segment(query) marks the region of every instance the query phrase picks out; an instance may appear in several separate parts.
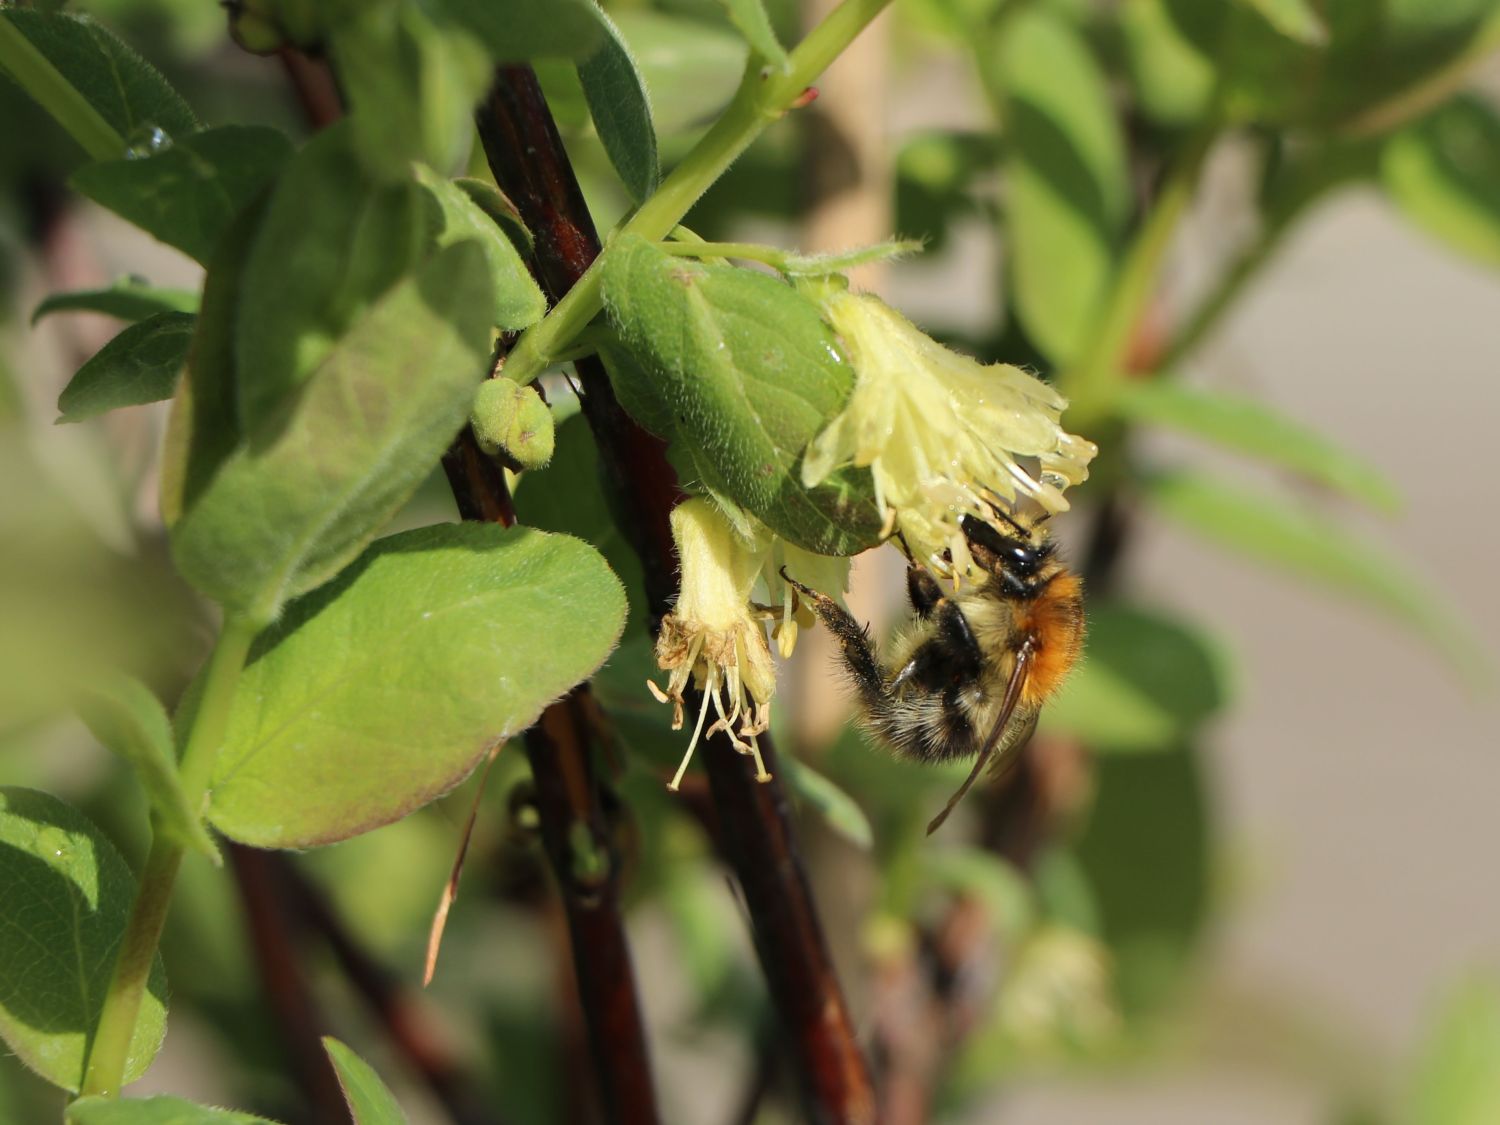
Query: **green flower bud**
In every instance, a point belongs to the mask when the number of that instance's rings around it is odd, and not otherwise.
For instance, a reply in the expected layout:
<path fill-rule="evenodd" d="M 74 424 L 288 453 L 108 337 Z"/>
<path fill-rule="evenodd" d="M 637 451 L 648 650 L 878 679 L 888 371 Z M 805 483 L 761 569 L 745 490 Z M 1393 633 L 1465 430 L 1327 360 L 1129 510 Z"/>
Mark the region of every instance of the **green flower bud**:
<path fill-rule="evenodd" d="M 550 460 L 554 450 L 555 435 L 553 418 L 550 409 L 534 388 L 519 386 L 509 379 L 500 377 L 488 380 L 479 388 L 471 413 L 471 424 L 480 447 L 488 455 L 501 461 L 514 471 L 543 468 Z"/>

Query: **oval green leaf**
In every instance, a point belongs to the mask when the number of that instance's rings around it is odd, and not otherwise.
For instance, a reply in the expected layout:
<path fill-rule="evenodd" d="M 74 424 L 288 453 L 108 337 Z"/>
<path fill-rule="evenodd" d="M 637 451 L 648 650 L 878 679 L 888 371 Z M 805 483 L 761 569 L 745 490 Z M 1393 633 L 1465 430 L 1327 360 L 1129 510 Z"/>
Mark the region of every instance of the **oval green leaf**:
<path fill-rule="evenodd" d="M 87 687 L 80 704 L 80 716 L 100 743 L 132 765 L 150 801 L 158 830 L 211 859 L 217 866 L 221 861 L 218 851 L 201 822 L 199 814 L 190 808 L 177 772 L 175 743 L 170 719 L 159 701 L 145 685 L 127 676 L 117 674 Z"/>
<path fill-rule="evenodd" d="M 643 239 L 631 235 L 612 244 L 603 267 L 603 297 L 622 344 L 639 365 L 616 365 L 611 377 L 640 376 L 646 385 L 621 389 L 621 401 L 656 400 L 646 414 L 659 417 L 666 402 L 676 423 L 668 437 L 676 453 L 687 452 L 703 485 L 749 510 L 776 533 L 813 553 L 851 555 L 878 542 L 880 527 L 867 471 L 844 471 L 813 490 L 801 484 L 800 461 L 806 446 L 848 399 L 854 376 L 816 305 L 782 282 L 756 271 L 698 263 L 669 255 Z"/>
<path fill-rule="evenodd" d="M 1400 509 L 1400 498 L 1394 486 L 1373 466 L 1310 429 L 1255 400 L 1160 379 L 1129 384 L 1116 400 L 1117 409 L 1129 419 L 1171 428 L 1286 469 L 1390 514 Z"/>
<path fill-rule="evenodd" d="M 1120 126 L 1101 67 L 1078 30 L 1061 17 L 1033 6 L 1001 24 L 997 48 L 986 61 L 990 81 L 1004 106 L 1006 139 L 1005 237 L 1016 310 L 1029 335 L 1054 364 L 1063 365 L 1078 359 L 1113 273 L 1117 242 L 1132 202 Z"/>
<path fill-rule="evenodd" d="M 0 1036 L 21 1061 L 54 1085 L 76 1092 L 81 1083 L 89 1043 L 97 1024 L 135 893 L 136 879 L 109 839 L 81 813 L 48 794 L 28 789 L 0 787 L 0 901 L 4 906 L 0 935 Z M 125 1082 L 140 1078 L 160 1047 L 165 1029 L 166 980 L 159 957 L 154 963 L 128 1055 Z"/>
<path fill-rule="evenodd" d="M 76 171 L 69 182 L 76 190 L 167 244 L 206 264 L 233 217 L 273 179 L 291 152 L 291 142 L 277 130 L 257 126 L 224 126 L 186 136 L 145 156 L 88 164 Z"/>
<path fill-rule="evenodd" d="M 67 1125 L 278 1125 L 268 1119 L 241 1112 L 202 1106 L 171 1096 L 159 1096 L 143 1099 L 126 1099 L 91 1097 L 74 1102 L 67 1108 Z"/>
<path fill-rule="evenodd" d="M 1473 682 L 1486 664 L 1476 642 L 1426 580 L 1388 555 L 1384 550 L 1299 507 L 1293 500 L 1244 492 L 1200 475 L 1171 474 L 1148 481 L 1146 495 L 1156 509 L 1180 525 L 1234 551 L 1359 600 L 1414 628 Z"/>
<path fill-rule="evenodd" d="M 547 704 L 590 675 L 607 657 L 623 629 L 626 601 L 618 582 L 596 550 L 572 538 L 483 524 L 428 527 L 380 540 L 333 582 L 291 606 L 258 641 L 239 683 L 226 742 L 216 765 L 209 818 L 227 836 L 259 847 L 308 847 L 344 839 L 400 818 L 460 782 L 490 747 L 526 729 Z"/>
<path fill-rule="evenodd" d="M 407 1118 L 392 1094 L 372 1067 L 341 1042 L 331 1037 L 324 1037 L 322 1041 L 332 1063 L 355 1125 L 407 1125 Z"/>
<path fill-rule="evenodd" d="M 660 176 L 657 140 L 648 93 L 634 58 L 619 31 L 601 11 L 598 15 L 605 34 L 596 52 L 578 61 L 577 71 L 583 94 L 600 140 L 611 163 L 635 202 L 640 203 L 655 190 Z"/>
<path fill-rule="evenodd" d="M 778 769 L 794 794 L 818 812 L 832 829 L 859 848 L 869 851 L 874 841 L 873 832 L 868 818 L 856 800 L 834 782 L 790 755 L 782 755 Z"/>
<path fill-rule="evenodd" d="M 1391 138 L 1384 148 L 1381 172 L 1386 191 L 1409 220 L 1455 250 L 1491 266 L 1500 266 L 1500 117 L 1487 102 L 1471 95 L 1456 99 Z"/>
<path fill-rule="evenodd" d="M 80 368 L 59 396 L 59 423 L 79 422 L 122 407 L 160 401 L 172 397 L 192 340 L 197 317 L 190 313 L 162 311 L 124 329 Z"/>
<path fill-rule="evenodd" d="M 108 288 L 54 293 L 40 303 L 32 314 L 31 324 L 35 325 L 42 318 L 53 313 L 77 311 L 100 313 L 130 322 L 137 322 L 157 313 L 168 312 L 194 313 L 198 310 L 199 296 L 194 291 L 154 287 L 140 278 L 124 277 Z"/>
<path fill-rule="evenodd" d="M 253 621 L 270 621 L 285 601 L 327 580 L 359 552 L 427 476 L 463 422 L 488 364 L 493 298 L 487 261 L 478 247 L 466 241 L 439 252 L 420 270 L 381 299 L 324 355 L 305 388 L 267 418 L 246 428 L 244 437 L 172 528 L 173 556 L 181 573 L 203 593 Z"/>
<path fill-rule="evenodd" d="M 152 128 L 162 129 L 169 138 L 182 138 L 200 128 L 193 112 L 160 72 L 117 37 L 87 17 L 7 6 L 0 15 L 14 25 L 129 145 L 147 136 Z"/>
<path fill-rule="evenodd" d="M 606 37 L 601 11 L 593 0 L 438 0 L 438 4 L 447 16 L 480 38 L 496 63 L 524 62 L 543 57 L 586 58 L 594 53 Z"/>
<path fill-rule="evenodd" d="M 1192 628 L 1165 616 L 1133 606 L 1094 606 L 1089 610 L 1089 629 L 1085 659 L 1056 700 L 1041 715 L 1044 726 L 1077 737 L 1097 752 L 1135 753 L 1164 751 L 1190 737 L 1200 725 L 1225 707 L 1230 697 L 1228 662 L 1221 649 Z"/>

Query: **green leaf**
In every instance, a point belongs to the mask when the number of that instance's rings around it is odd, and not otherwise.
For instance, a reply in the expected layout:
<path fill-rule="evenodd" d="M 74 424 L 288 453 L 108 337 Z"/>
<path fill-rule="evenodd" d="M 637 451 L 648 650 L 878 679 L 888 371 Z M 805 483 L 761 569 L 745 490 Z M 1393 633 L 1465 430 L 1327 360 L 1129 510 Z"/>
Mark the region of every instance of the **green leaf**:
<path fill-rule="evenodd" d="M 1159 379 L 1127 385 L 1117 400 L 1117 408 L 1129 419 L 1174 429 L 1291 471 L 1390 514 L 1400 509 L 1400 496 L 1392 485 L 1376 468 L 1303 425 L 1254 400 L 1207 389 L 1187 387 L 1178 382 Z"/>
<path fill-rule="evenodd" d="M 1163 751 L 1191 737 L 1202 724 L 1225 707 L 1230 697 L 1228 665 L 1222 650 L 1198 632 L 1170 618 L 1138 607 L 1090 606 L 1086 658 L 1059 695 L 1042 713 L 1043 725 L 1079 738 L 1097 753 Z"/>
<path fill-rule="evenodd" d="M 1410 1112 L 1402 1119 L 1416 1125 L 1487 1125 L 1500 1119 L 1500 987 L 1493 978 L 1475 977 L 1453 990 L 1422 1053 L 1422 1058 L 1410 1099 Z"/>
<path fill-rule="evenodd" d="M 1173 521 L 1232 550 L 1367 603 L 1415 629 L 1470 678 L 1478 676 L 1484 664 L 1475 641 L 1433 589 L 1432 584 L 1376 547 L 1325 519 L 1298 507 L 1293 501 L 1240 491 L 1200 475 L 1174 474 L 1156 478 L 1147 484 L 1147 495 L 1154 507 Z"/>
<path fill-rule="evenodd" d="M 738 88 L 744 69 L 746 51 L 743 40 L 731 30 L 697 19 L 674 17 L 658 11 L 631 8 L 617 11 L 613 18 L 632 53 L 645 86 L 652 96 L 655 129 L 658 137 L 672 137 L 702 127 L 715 118 Z"/>
<path fill-rule="evenodd" d="M 1461 96 L 1391 138 L 1384 148 L 1381 171 L 1385 188 L 1400 209 L 1416 225 L 1454 249 L 1491 266 L 1500 266 L 1500 118 L 1489 104 L 1475 96 Z"/>
<path fill-rule="evenodd" d="M 655 190 L 660 176 L 656 136 L 648 93 L 630 50 L 614 24 L 601 11 L 599 18 L 607 34 L 596 51 L 578 62 L 577 71 L 587 105 L 600 140 L 612 164 L 635 202 L 640 203 Z"/>
<path fill-rule="evenodd" d="M 783 72 L 788 72 L 790 64 L 787 53 L 777 37 L 766 11 L 762 0 L 722 0 L 732 22 L 757 54 Z"/>
<path fill-rule="evenodd" d="M 326 581 L 361 550 L 429 473 L 461 425 L 489 361 L 489 313 L 494 303 L 487 264 L 480 249 L 467 241 L 440 251 L 418 272 L 376 303 L 323 357 L 303 390 L 258 424 L 246 426 L 243 438 L 172 527 L 172 554 L 182 575 L 228 610 L 268 622 L 285 601 Z"/>
<path fill-rule="evenodd" d="M 1197 757 L 1188 747 L 1161 754 L 1102 757 L 1095 765 L 1096 800 L 1075 852 L 1094 889 L 1102 936 L 1113 954 L 1116 986 L 1127 1017 L 1147 1017 L 1176 999 L 1193 964 L 1211 907 L 1212 837 L 1204 783 Z"/>
<path fill-rule="evenodd" d="M 1124 0 L 1119 9 L 1119 20 L 1126 65 L 1139 102 L 1145 113 L 1157 121 L 1180 127 L 1192 124 L 1200 119 L 1209 103 L 1215 80 L 1215 69 L 1210 58 L 1200 53 L 1185 39 L 1168 14 L 1163 0 Z"/>
<path fill-rule="evenodd" d="M 513 202 L 493 184 L 483 180 L 467 177 L 458 177 L 451 182 L 458 187 L 502 230 L 523 259 L 529 258 L 534 252 L 534 238 L 522 220 Z"/>
<path fill-rule="evenodd" d="M 321 132 L 292 159 L 279 178 L 241 279 L 235 343 L 235 360 L 240 422 L 249 431 L 283 408 L 286 396 L 302 385 L 338 346 L 347 331 L 421 259 L 428 243 L 429 223 L 424 194 L 411 178 L 387 182 L 374 179 L 361 164 L 352 127 L 347 122 Z"/>
<path fill-rule="evenodd" d="M 1093 324 L 1113 271 L 1117 240 L 1130 209 L 1131 195 L 1120 128 L 1102 70 L 1077 29 L 1048 11 L 1028 7 L 1001 25 L 999 48 L 991 53 L 992 81 L 1001 94 L 1006 122 L 1006 243 L 1016 310 L 1028 334 L 1055 365 L 1076 360 Z"/>
<path fill-rule="evenodd" d="M 90 686 L 80 704 L 80 716 L 99 742 L 131 764 L 150 800 L 158 829 L 183 845 L 205 855 L 217 865 L 221 862 L 217 848 L 202 825 L 199 813 L 191 809 L 177 773 L 175 744 L 170 719 L 155 695 L 140 682 L 120 674 Z"/>
<path fill-rule="evenodd" d="M 1329 39 L 1329 30 L 1321 15 L 1312 7 L 1308 0 L 1238 0 L 1258 13 L 1281 34 L 1302 45 L 1316 47 L 1326 45 Z"/>
<path fill-rule="evenodd" d="M 418 4 L 363 4 L 332 33 L 332 54 L 340 84 L 350 108 L 351 124 L 363 159 L 370 170 L 400 176 L 412 161 L 421 161 L 447 171 L 461 161 L 473 134 L 472 115 L 493 77 L 488 55 L 476 38 L 460 28 L 438 26 Z"/>
<path fill-rule="evenodd" d="M 854 376 L 814 303 L 786 284 L 757 271 L 687 261 L 667 254 L 647 241 L 633 236 L 615 241 L 604 262 L 603 293 L 608 315 L 637 365 L 618 366 L 613 377 L 645 377 L 645 385 L 620 389 L 622 403 L 643 399 L 669 405 L 676 422 L 670 438 L 675 453 L 688 455 L 701 485 L 724 494 L 788 540 L 816 553 L 849 555 L 878 542 L 880 529 L 867 471 L 845 470 L 813 490 L 801 485 L 800 462 L 805 447 L 848 398 Z M 645 413 L 659 417 L 663 410 L 654 406 Z"/>
<path fill-rule="evenodd" d="M 126 276 L 107 288 L 54 293 L 39 304 L 30 319 L 33 326 L 45 316 L 58 312 L 81 311 L 100 313 L 131 322 L 140 321 L 156 313 L 167 312 L 195 313 L 199 302 L 198 294 L 192 291 L 154 287 L 140 278 Z"/>
<path fill-rule="evenodd" d="M 832 781 L 790 755 L 782 755 L 778 769 L 795 795 L 814 808 L 827 822 L 830 827 L 859 848 L 867 850 L 873 846 L 873 832 L 868 819 L 856 800 Z"/>
<path fill-rule="evenodd" d="M 183 377 L 179 380 L 163 443 L 160 498 L 163 521 L 169 530 L 180 519 L 182 512 L 191 506 L 239 442 L 241 431 L 237 413 L 233 337 L 243 273 L 264 208 L 264 203 L 247 208 L 230 226 L 208 266 L 196 328 Z"/>
<path fill-rule="evenodd" d="M 66 1113 L 67 1125 L 277 1125 L 268 1119 L 244 1113 L 201 1106 L 176 1097 L 159 1096 L 150 1098 L 121 1100 L 116 1098 L 90 1097 L 69 1104 Z"/>
<path fill-rule="evenodd" d="M 61 393 L 58 402 L 61 423 L 79 422 L 121 407 L 159 401 L 172 397 L 179 375 L 185 363 L 197 320 L 193 314 L 180 312 L 160 312 L 124 329 L 83 365 Z"/>
<path fill-rule="evenodd" d="M 21 1061 L 54 1085 L 76 1092 L 81 1083 L 89 1041 L 97 1025 L 135 891 L 135 878 L 111 842 L 81 813 L 46 793 L 20 788 L 0 788 L 0 945 L 0 1036 Z M 139 1078 L 159 1049 L 164 1034 L 166 982 L 159 958 L 154 963 L 127 1059 L 125 1082 Z"/>
<path fill-rule="evenodd" d="M 339 1082 L 356 1125 L 406 1125 L 407 1119 L 394 1097 L 373 1069 L 344 1044 L 334 1038 L 325 1036 L 322 1041 L 337 1074 Z"/>
<path fill-rule="evenodd" d="M 981 903 L 1000 934 L 1010 940 L 1026 933 L 1036 921 L 1038 910 L 1035 893 L 1028 879 L 1010 862 L 993 852 L 976 847 L 949 846 L 924 849 L 920 862 L 925 880 L 950 891 L 971 896 Z"/>
<path fill-rule="evenodd" d="M 198 261 L 206 263 L 231 219 L 275 176 L 291 151 L 290 141 L 276 130 L 257 126 L 224 126 L 186 136 L 145 156 L 87 164 L 74 173 L 69 183 L 79 192 Z"/>
<path fill-rule="evenodd" d="M 546 310 L 547 302 L 517 250 L 502 228 L 476 201 L 470 188 L 440 177 L 429 169 L 418 168 L 418 178 L 435 202 L 436 245 L 447 246 L 464 239 L 474 239 L 483 253 L 495 286 L 495 302 L 492 317 L 494 325 L 509 330 L 521 330 L 540 319 Z"/>
<path fill-rule="evenodd" d="M 155 68 L 110 32 L 89 18 L 6 6 L 0 16 L 13 24 L 86 99 L 91 106 L 124 138 L 127 146 L 141 145 L 148 150 L 153 143 L 153 130 L 160 130 L 167 140 L 184 137 L 200 128 L 190 108 Z"/>
<path fill-rule="evenodd" d="M 447 524 L 382 538 L 332 583 L 294 603 L 257 642 L 237 690 L 226 742 L 216 765 L 209 818 L 226 836 L 261 847 L 308 847 L 344 839 L 398 819 L 457 784 L 492 746 L 526 729 L 546 705 L 595 671 L 621 636 L 625 596 L 603 559 L 589 546 L 571 538 L 485 524 Z"/>
<path fill-rule="evenodd" d="M 524 62 L 543 57 L 588 58 L 598 49 L 608 35 L 600 10 L 593 0 L 438 0 L 439 6 L 449 17 L 480 38 L 496 63 Z"/>

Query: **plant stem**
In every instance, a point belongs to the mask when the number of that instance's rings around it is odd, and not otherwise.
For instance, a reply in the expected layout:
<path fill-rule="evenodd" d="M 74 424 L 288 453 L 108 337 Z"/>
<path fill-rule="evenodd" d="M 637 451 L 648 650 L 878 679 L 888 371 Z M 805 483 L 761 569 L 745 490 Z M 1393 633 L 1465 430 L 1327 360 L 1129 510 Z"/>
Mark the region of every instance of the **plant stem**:
<path fill-rule="evenodd" d="M 846 0 L 792 50 L 786 74 L 760 69 L 754 57 L 729 107 L 620 230 L 620 234 L 635 234 L 656 242 L 666 238 L 702 195 L 767 127 L 791 109 L 814 79 L 891 0 Z M 526 331 L 510 354 L 506 372 L 520 384 L 536 378 L 564 346 L 601 310 L 600 268 L 597 260 L 542 321 Z"/>
<path fill-rule="evenodd" d="M 9 19 L 0 13 L 0 65 L 95 161 L 122 158 L 125 153 L 125 140 Z"/>
<path fill-rule="evenodd" d="M 1092 340 L 1078 364 L 1059 381 L 1070 402 L 1070 426 L 1085 434 L 1101 423 L 1110 410 L 1110 400 L 1123 372 L 1123 358 L 1139 320 L 1157 291 L 1161 266 L 1174 234 L 1193 197 L 1202 166 L 1220 128 L 1219 115 L 1214 111 L 1179 153 L 1149 213 L 1128 250 L 1114 283 Z"/>
<path fill-rule="evenodd" d="M 115 1096 L 122 1086 L 135 1027 L 184 852 L 184 848 L 159 833 L 154 835 L 89 1054 L 80 1094 Z M 235 688 L 257 630 L 246 622 L 229 618 L 204 671 L 204 687 L 179 768 L 190 810 L 202 809 L 213 764 L 226 732 Z"/>

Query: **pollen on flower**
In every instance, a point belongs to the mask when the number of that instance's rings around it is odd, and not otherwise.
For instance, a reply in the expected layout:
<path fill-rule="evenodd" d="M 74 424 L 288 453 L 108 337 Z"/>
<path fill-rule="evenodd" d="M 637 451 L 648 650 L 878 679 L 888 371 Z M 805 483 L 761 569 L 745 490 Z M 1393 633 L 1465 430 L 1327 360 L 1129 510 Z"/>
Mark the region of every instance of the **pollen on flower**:
<path fill-rule="evenodd" d="M 990 509 L 1051 514 L 1068 509 L 1063 490 L 1084 480 L 1097 447 L 1063 429 L 1059 421 L 1067 402 L 1045 383 L 1015 365 L 988 365 L 939 345 L 878 298 L 829 283 L 817 293 L 827 322 L 836 330 L 856 372 L 856 383 L 846 406 L 809 445 L 802 465 L 803 484 L 814 487 L 840 466 L 869 467 L 888 533 L 899 533 L 913 555 L 939 571 L 961 576 L 973 568 L 959 523 L 965 513 L 988 519 Z"/>
<path fill-rule="evenodd" d="M 673 729 L 682 729 L 685 715 L 685 693 L 691 685 L 701 694 L 690 746 L 668 788 L 677 791 L 704 728 L 711 707 L 717 717 L 706 733 L 724 732 L 738 751 L 754 758 L 757 780 L 769 781 L 756 737 L 768 729 L 776 673 L 764 631 L 750 597 L 766 549 L 740 536 L 712 501 L 693 497 L 673 511 L 671 521 L 681 565 L 681 593 L 671 613 L 664 618 L 656 645 L 657 664 L 669 674 L 666 689 L 647 681 L 655 698 L 674 705 Z"/>

